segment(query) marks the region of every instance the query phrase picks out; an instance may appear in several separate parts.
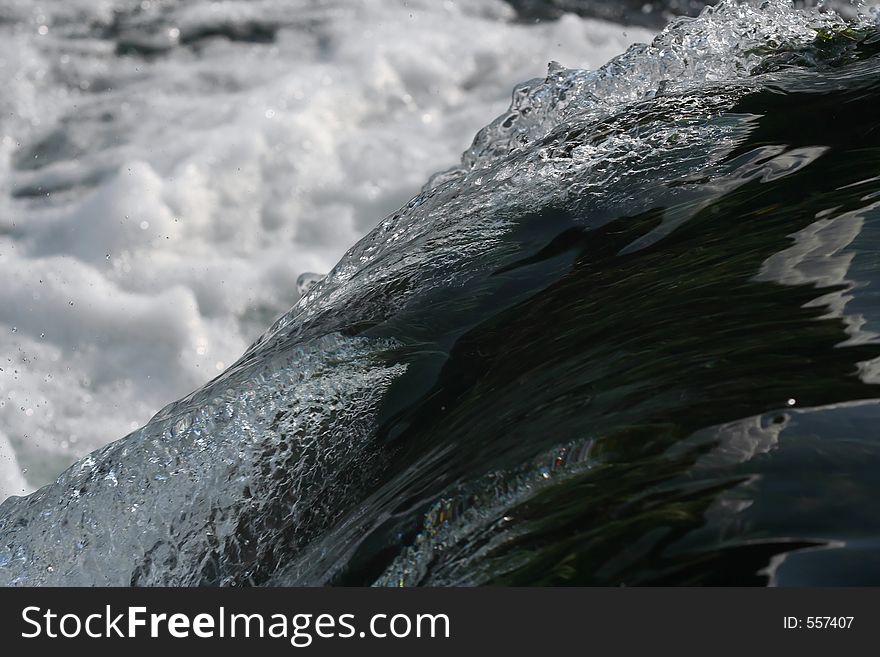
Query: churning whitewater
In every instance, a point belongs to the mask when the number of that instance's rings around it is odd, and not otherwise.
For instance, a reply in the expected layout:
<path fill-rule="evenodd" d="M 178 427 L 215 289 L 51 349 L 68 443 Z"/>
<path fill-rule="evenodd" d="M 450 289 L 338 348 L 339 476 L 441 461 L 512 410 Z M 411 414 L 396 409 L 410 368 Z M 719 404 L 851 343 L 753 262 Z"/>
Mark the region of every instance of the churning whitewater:
<path fill-rule="evenodd" d="M 432 173 L 452 165 L 478 129 L 506 106 L 514 83 L 542 74 L 551 59 L 595 69 L 636 41 L 650 40 L 653 32 L 570 15 L 553 22 L 523 22 L 502 0 L 357 0 L 0 0 L 0 355 L 0 498 L 30 492 L 49 482 L 75 460 L 142 425 L 161 408 L 223 372 L 299 295 L 295 281 L 302 272 L 327 273 L 350 246 L 418 191 Z"/>
<path fill-rule="evenodd" d="M 114 14 L 115 47 L 138 56 L 82 78 L 90 84 L 127 78 L 112 106 L 92 98 L 75 112 L 94 119 L 40 137 L 43 148 L 20 151 L 9 196 L 28 221 L 8 226 L 3 257 L 22 280 L 2 291 L 8 309 L 32 293 L 26 278 L 57 260 L 70 270 L 46 269 L 47 297 L 63 294 L 62 280 L 91 296 L 90 320 L 128 335 L 115 305 L 127 299 L 158 383 L 187 340 L 210 344 L 193 364 L 223 372 L 122 439 L 89 453 L 40 490 L 0 505 L 0 582 L 13 585 L 578 584 L 742 583 L 779 584 L 878 583 L 880 570 L 869 557 L 880 539 L 874 469 L 880 450 L 869 428 L 877 421 L 880 306 L 871 288 L 880 252 L 880 131 L 873 110 L 880 97 L 880 32 L 869 8 L 841 12 L 769 2 L 723 2 L 693 18 L 676 19 L 657 36 L 598 67 L 568 68 L 552 61 L 545 76 L 516 85 L 509 109 L 477 133 L 458 165 L 429 177 L 454 142 L 432 142 L 432 124 L 454 133 L 491 105 L 501 74 L 527 67 L 492 54 L 491 43 L 516 33 L 535 40 L 608 33 L 608 25 L 570 15 L 539 29 L 497 19 L 511 8 L 497 3 L 445 3 L 436 11 L 454 30 L 490 26 L 487 65 L 494 90 L 474 92 L 459 70 L 444 73 L 461 94 L 412 93 L 420 73 L 373 59 L 353 101 L 321 78 L 329 68 L 285 73 L 286 106 L 273 85 L 232 73 L 223 97 L 193 117 L 182 79 L 165 82 L 162 120 L 181 120 L 181 142 L 154 151 L 150 129 L 139 123 L 154 66 L 179 57 L 208 81 L 223 73 L 200 50 L 233 46 L 198 39 L 232 20 L 171 4 L 161 15 Z M 41 349 L 34 320 L 10 333 L 54 373 L 64 358 L 87 359 L 102 384 L 66 382 L 72 395 L 100 390 L 101 408 L 146 409 L 162 395 L 118 378 L 134 364 L 125 338 L 75 357 Z M 247 42 L 270 32 L 278 49 L 327 48 L 321 26 L 360 26 L 358 11 L 321 2 L 311 15 L 314 43 L 277 35 L 302 33 L 268 3 L 248 21 Z M 301 298 L 230 366 L 248 333 L 292 296 L 302 271 L 325 271 L 335 248 L 408 189 L 417 175 L 422 190 L 355 244 L 324 277 L 300 277 Z M 405 85 L 414 106 L 386 107 L 385 85 Z M 309 217 L 295 227 L 300 252 L 279 240 L 287 215 Z M 429 50 L 459 44 L 439 28 L 437 42 L 406 62 L 436 62 Z M 367 46 L 356 39 L 331 56 L 361 59 Z M 387 181 L 376 190 L 358 187 L 387 162 Z M 63 339 L 78 346 L 92 328 L 72 323 Z M 79 26 L 86 8 L 71 3 L 58 15 Z M 152 37 L 127 38 L 127 29 L 149 18 Z M 204 181 L 215 175 L 230 181 L 226 199 Z M 286 147 L 305 139 L 313 146 L 307 162 Z M 112 137 L 123 125 L 141 135 L 120 146 Z M 142 267 L 141 256 L 154 259 L 154 274 L 126 277 Z M 98 233 L 120 241 L 112 250 L 95 246 Z M 399 16 L 385 4 L 372 9 L 389 20 Z M 341 179 L 350 193 L 327 200 Z M 840 508 L 842 487 L 855 506 Z M 394 46 L 393 34 L 369 36 Z M 603 50 L 586 36 L 591 56 Z"/>

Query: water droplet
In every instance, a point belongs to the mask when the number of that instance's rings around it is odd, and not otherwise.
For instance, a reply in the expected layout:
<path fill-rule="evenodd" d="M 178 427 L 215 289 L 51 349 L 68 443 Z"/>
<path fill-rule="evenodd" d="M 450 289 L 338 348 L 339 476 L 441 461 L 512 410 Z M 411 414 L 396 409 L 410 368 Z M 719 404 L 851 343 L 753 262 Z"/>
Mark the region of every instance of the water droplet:
<path fill-rule="evenodd" d="M 306 272 L 298 276 L 296 283 L 298 291 L 301 296 L 306 294 L 310 289 L 324 278 L 324 275 L 311 272 Z"/>

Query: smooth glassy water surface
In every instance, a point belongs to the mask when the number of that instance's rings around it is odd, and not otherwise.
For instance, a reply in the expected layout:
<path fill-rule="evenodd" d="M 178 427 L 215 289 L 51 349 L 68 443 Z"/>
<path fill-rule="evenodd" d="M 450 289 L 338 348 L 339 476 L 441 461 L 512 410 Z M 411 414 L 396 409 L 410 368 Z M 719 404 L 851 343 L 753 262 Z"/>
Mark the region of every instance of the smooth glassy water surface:
<path fill-rule="evenodd" d="M 413 198 L 352 247 L 326 276 L 303 279 L 302 297 L 231 366 L 202 388 L 161 410 L 147 425 L 81 459 L 50 485 L 0 505 L 0 580 L 6 584 L 361 585 L 867 585 L 880 583 L 878 384 L 880 380 L 880 118 L 880 37 L 873 12 L 796 7 L 781 2 L 723 3 L 694 19 L 676 20 L 655 38 L 592 70 L 550 65 L 546 76 L 517 85 L 509 109 L 479 132 L 457 166 L 434 175 Z"/>

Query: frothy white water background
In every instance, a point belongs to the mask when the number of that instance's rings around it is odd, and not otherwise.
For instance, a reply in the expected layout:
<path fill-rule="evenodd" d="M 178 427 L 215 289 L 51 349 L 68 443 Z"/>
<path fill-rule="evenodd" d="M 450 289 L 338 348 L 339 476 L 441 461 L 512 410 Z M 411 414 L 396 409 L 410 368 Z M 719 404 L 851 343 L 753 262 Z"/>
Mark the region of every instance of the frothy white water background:
<path fill-rule="evenodd" d="M 650 41 L 651 32 L 570 16 L 553 23 L 521 24 L 501 0 L 256 0 L 250 1 L 0 0 L 0 399 L 0 499 L 46 484 L 74 459 L 143 425 L 156 410 L 203 384 L 234 361 L 254 339 L 297 300 L 296 277 L 304 271 L 327 271 L 348 247 L 419 190 L 431 173 L 455 164 L 477 130 L 507 106 L 514 83 L 544 74 L 550 59 L 571 67 L 596 68 L 635 41 Z M 257 25 L 279 26 L 272 42 L 256 43 L 199 34 Z M 142 54 L 119 54 L 118 42 L 137 44 Z"/>

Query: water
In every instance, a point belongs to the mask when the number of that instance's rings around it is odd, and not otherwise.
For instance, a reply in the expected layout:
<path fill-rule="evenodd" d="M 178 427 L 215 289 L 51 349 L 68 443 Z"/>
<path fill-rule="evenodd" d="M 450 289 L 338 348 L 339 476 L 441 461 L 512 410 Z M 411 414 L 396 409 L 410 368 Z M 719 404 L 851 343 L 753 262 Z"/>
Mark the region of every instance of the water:
<path fill-rule="evenodd" d="M 515 9 L 520 20 L 527 21 L 557 19 L 568 14 L 573 14 L 601 18 L 629 25 L 641 25 L 662 28 L 670 18 L 683 15 L 696 16 L 705 6 L 716 4 L 717 0 L 707 2 L 702 0 L 524 0 L 508 0 Z"/>
<path fill-rule="evenodd" d="M 513 84 L 542 74 L 551 58 L 593 69 L 651 32 L 571 16 L 556 22 L 522 24 L 501 0 L 437 1 L 262 0 L 258 2 L 191 0 L 0 0 L 0 279 L 0 499 L 48 484 L 73 461 L 146 423 L 155 412 L 221 373 L 300 296 L 296 281 L 303 272 L 327 273 L 350 246 L 418 191 L 431 174 L 455 163 L 477 129 L 507 105 Z"/>
<path fill-rule="evenodd" d="M 350 250 L 325 278 L 303 278 L 303 297 L 232 366 L 207 386 L 161 411 L 147 426 L 79 461 L 52 485 L 0 505 L 0 580 L 10 584 L 368 584 L 391 585 L 508 584 L 877 584 L 880 580 L 876 427 L 880 307 L 874 291 L 880 257 L 880 127 L 874 110 L 880 97 L 880 37 L 871 14 L 851 18 L 773 3 L 725 4 L 693 21 L 675 23 L 656 39 L 591 72 L 552 64 L 546 77 L 517 87 L 511 109 L 480 132 L 458 166 L 440 174 Z"/>

